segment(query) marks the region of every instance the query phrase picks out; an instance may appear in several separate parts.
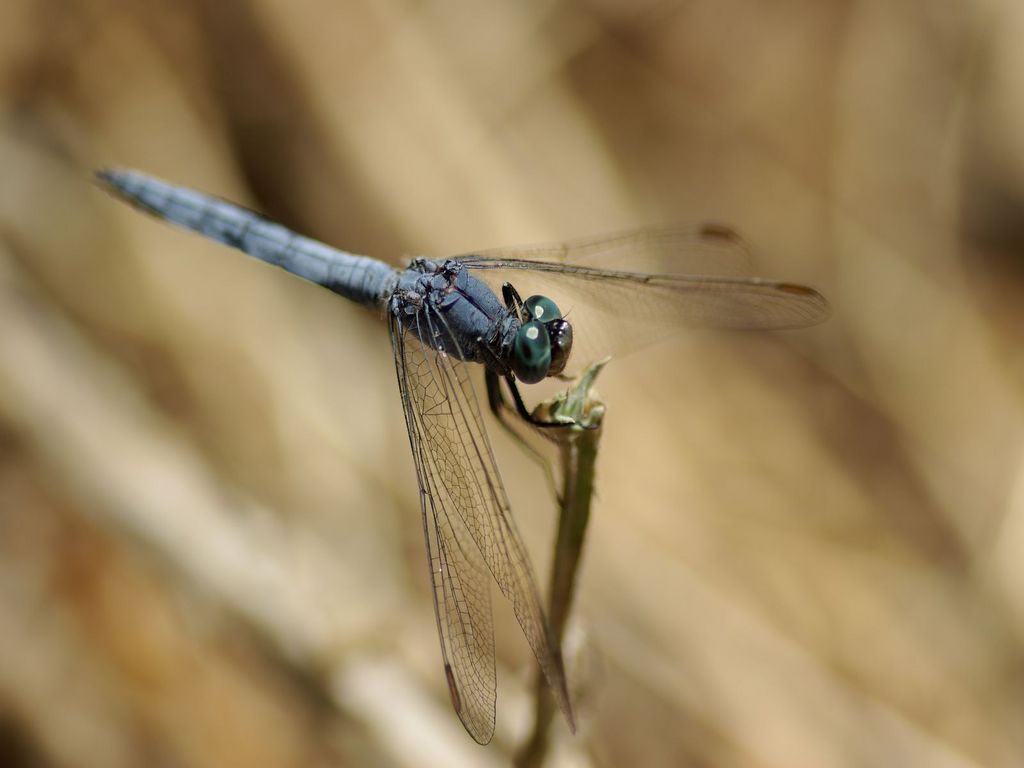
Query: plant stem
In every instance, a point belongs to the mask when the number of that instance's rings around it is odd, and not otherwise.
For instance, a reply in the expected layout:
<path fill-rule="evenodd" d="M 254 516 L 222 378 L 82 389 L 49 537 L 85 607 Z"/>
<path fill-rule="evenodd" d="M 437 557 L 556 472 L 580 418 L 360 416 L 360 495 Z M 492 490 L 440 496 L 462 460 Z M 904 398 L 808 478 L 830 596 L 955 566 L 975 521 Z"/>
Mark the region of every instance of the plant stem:
<path fill-rule="evenodd" d="M 545 430 L 544 435 L 557 444 L 561 483 L 559 504 L 560 510 L 555 550 L 548 591 L 548 618 L 554 642 L 560 649 L 575 591 L 576 578 L 581 559 L 594 488 L 594 473 L 605 407 L 592 391 L 593 382 L 607 360 L 589 366 L 567 391 L 538 406 L 536 414 L 554 423 L 566 423 L 566 428 Z M 538 674 L 534 688 L 534 726 L 530 736 L 515 756 L 515 765 L 521 768 L 531 768 L 541 765 L 548 748 L 548 732 L 555 709 L 552 697 L 542 676 Z"/>

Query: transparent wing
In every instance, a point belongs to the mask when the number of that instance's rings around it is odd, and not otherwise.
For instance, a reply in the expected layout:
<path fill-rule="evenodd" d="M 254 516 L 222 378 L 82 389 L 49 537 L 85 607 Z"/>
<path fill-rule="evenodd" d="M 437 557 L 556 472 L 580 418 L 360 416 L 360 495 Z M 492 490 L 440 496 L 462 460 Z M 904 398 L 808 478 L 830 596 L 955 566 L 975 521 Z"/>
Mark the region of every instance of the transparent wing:
<path fill-rule="evenodd" d="M 492 248 L 457 257 L 461 259 L 478 258 L 490 261 L 510 260 L 572 264 L 633 272 L 723 276 L 749 276 L 753 274 L 753 261 L 747 244 L 739 234 L 725 225 L 713 223 L 656 228 L 643 228 L 576 239 L 563 242 Z"/>
<path fill-rule="evenodd" d="M 523 297 L 537 293 L 551 297 L 573 324 L 580 348 L 594 358 L 640 347 L 686 327 L 741 330 L 797 328 L 815 324 L 828 316 L 828 303 L 816 290 L 805 286 L 755 277 L 748 249 L 738 236 L 719 224 L 691 228 L 641 230 L 557 244 L 494 249 L 457 258 L 497 289 L 501 282 L 510 281 Z"/>
<path fill-rule="evenodd" d="M 510 514 L 509 504 L 495 463 L 466 363 L 420 344 L 418 331 L 407 334 L 399 319 L 391 317 L 390 328 L 400 389 L 417 473 L 436 615 L 446 675 L 453 706 L 472 738 L 486 744 L 493 735 L 496 697 L 494 643 L 489 590 L 491 576 L 512 605 L 514 613 L 568 721 L 573 723 L 560 651 L 552 642 L 527 553 Z M 435 314 L 427 321 L 443 325 L 443 318 Z M 430 339 L 443 331 L 431 327 Z"/>

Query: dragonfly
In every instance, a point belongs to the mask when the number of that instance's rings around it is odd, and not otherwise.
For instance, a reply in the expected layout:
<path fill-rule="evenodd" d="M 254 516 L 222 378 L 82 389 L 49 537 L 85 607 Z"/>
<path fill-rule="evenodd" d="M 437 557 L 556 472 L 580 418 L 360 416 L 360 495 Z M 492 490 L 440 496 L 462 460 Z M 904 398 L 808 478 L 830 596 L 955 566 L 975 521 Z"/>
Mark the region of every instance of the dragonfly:
<path fill-rule="evenodd" d="M 515 523 L 490 442 L 471 373 L 473 365 L 483 366 L 487 407 L 504 427 L 517 418 L 538 429 L 565 428 L 532 415 L 518 386 L 564 376 L 574 348 L 597 352 L 634 349 L 681 327 L 773 330 L 805 327 L 824 320 L 829 310 L 824 296 L 807 286 L 751 276 L 747 246 L 731 229 L 718 225 L 641 230 L 555 244 L 492 249 L 444 259 L 415 258 L 402 270 L 374 258 L 348 253 L 297 233 L 245 207 L 132 170 L 111 168 L 95 172 L 101 186 L 144 212 L 237 249 L 381 313 L 387 320 L 401 402 L 415 469 L 445 679 L 454 710 L 473 739 L 486 745 L 494 733 L 497 694 L 491 592 L 492 580 L 507 599 L 571 731 L 576 729 L 562 654 L 545 615 L 531 561 Z"/>

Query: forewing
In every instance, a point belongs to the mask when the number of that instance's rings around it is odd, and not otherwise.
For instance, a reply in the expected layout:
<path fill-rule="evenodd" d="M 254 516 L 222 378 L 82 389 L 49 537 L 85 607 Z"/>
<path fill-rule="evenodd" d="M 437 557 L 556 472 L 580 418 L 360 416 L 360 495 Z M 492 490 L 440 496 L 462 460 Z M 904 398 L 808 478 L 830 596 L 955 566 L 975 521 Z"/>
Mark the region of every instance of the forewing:
<path fill-rule="evenodd" d="M 487 744 L 493 735 L 496 703 L 496 680 L 493 627 L 490 600 L 490 575 L 477 546 L 469 534 L 462 516 L 454 509 L 443 472 L 428 434 L 454 428 L 450 405 L 428 358 L 430 354 L 416 340 L 406 337 L 397 319 L 392 316 L 390 322 L 391 337 L 400 392 L 417 476 L 423 526 L 430 571 L 433 600 L 447 683 L 454 709 L 470 735 L 479 743 Z M 445 427 L 438 426 L 443 419 L 449 422 Z"/>
<path fill-rule="evenodd" d="M 494 729 L 495 695 L 494 651 L 488 570 L 513 607 L 514 613 L 564 713 L 573 724 L 560 651 L 552 644 L 530 562 L 509 510 L 509 505 L 492 453 L 467 365 L 457 358 L 422 346 L 418 339 L 436 337 L 443 327 L 443 317 L 433 312 L 423 320 L 419 314 L 408 321 L 432 323 L 430 334 L 406 333 L 399 319 L 391 318 L 391 333 L 400 388 L 418 477 L 437 619 L 448 683 L 454 707 L 469 733 L 481 744 L 489 741 Z"/>
<path fill-rule="evenodd" d="M 748 246 L 738 234 L 727 226 L 711 223 L 657 228 L 643 228 L 571 240 L 563 242 L 492 248 L 455 258 L 479 258 L 491 261 L 521 260 L 596 267 L 630 272 L 725 276 L 752 276 L 753 263 Z"/>
<path fill-rule="evenodd" d="M 537 293 L 551 297 L 574 326 L 579 352 L 589 360 L 634 349 L 686 328 L 777 330 L 804 327 L 819 322 L 829 315 L 827 301 L 814 289 L 796 284 L 763 279 L 753 275 L 749 254 L 743 242 L 727 228 L 708 224 L 702 227 L 636 231 L 561 244 L 495 249 L 458 258 L 496 289 L 501 282 L 510 281 L 523 297 Z"/>

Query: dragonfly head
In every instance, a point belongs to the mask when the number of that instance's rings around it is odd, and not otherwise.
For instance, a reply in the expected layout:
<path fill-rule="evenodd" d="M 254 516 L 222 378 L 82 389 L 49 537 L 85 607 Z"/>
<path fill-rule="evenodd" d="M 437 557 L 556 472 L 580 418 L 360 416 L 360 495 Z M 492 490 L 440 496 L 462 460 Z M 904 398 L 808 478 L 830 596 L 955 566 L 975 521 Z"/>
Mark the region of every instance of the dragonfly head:
<path fill-rule="evenodd" d="M 562 315 L 556 304 L 545 296 L 536 295 L 528 298 L 523 304 L 523 322 L 515 338 L 512 353 L 513 370 L 518 380 L 528 384 L 537 383 L 546 377 L 560 374 L 565 368 L 572 346 L 572 326 Z"/>

